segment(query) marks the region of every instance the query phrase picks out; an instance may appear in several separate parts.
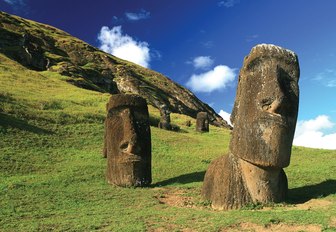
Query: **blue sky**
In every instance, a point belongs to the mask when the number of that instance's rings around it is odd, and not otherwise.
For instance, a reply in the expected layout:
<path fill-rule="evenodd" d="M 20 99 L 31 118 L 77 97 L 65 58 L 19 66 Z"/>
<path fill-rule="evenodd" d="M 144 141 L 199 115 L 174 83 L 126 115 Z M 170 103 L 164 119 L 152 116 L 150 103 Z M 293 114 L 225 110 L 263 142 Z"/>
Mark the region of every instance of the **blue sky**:
<path fill-rule="evenodd" d="M 336 149 L 336 73 L 336 1 L 332 0 L 197 0 L 190 1 L 164 0 L 102 0 L 98 1 L 72 0 L 47 1 L 43 0 L 0 0 L 0 10 L 57 27 L 93 45 L 123 58 L 128 59 L 162 73 L 191 90 L 202 100 L 210 105 L 218 112 L 231 112 L 234 101 L 237 82 L 237 75 L 243 63 L 243 59 L 256 44 L 263 43 L 275 44 L 291 50 L 298 54 L 301 69 L 300 86 L 300 103 L 299 120 L 295 143 L 299 145 Z"/>

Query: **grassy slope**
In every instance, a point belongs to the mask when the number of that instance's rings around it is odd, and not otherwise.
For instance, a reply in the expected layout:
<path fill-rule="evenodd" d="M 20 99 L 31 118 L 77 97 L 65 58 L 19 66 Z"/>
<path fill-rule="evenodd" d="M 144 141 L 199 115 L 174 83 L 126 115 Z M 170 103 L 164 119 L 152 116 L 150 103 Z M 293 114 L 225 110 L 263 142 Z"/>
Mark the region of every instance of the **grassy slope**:
<path fill-rule="evenodd" d="M 106 160 L 101 157 L 104 111 L 109 95 L 77 88 L 63 81 L 63 77 L 54 73 L 29 71 L 0 54 L 0 231 L 34 231 L 38 230 L 75 231 L 92 230 L 111 231 L 144 231 L 159 228 L 176 231 L 189 228 L 199 231 L 215 231 L 242 222 L 248 221 L 264 225 L 273 223 L 298 224 L 320 224 L 324 230 L 333 230 L 330 222 L 336 213 L 336 151 L 319 150 L 294 147 L 291 166 L 285 170 L 288 176 L 290 189 L 289 201 L 286 206 L 282 204 L 274 205 L 272 210 L 253 210 L 253 206 L 243 210 L 220 212 L 211 210 L 199 195 L 204 173 L 210 161 L 227 150 L 230 135 L 228 130 L 211 127 L 211 132 L 207 134 L 196 133 L 193 126 L 189 128 L 182 126 L 188 116 L 172 114 L 172 121 L 182 127 L 182 132 L 171 132 L 152 127 L 153 185 L 149 188 L 119 188 L 106 184 L 104 177 Z M 173 192 L 177 192 L 184 197 L 192 200 L 187 205 L 193 207 L 176 207 L 159 203 L 159 199 Z M 324 208 L 294 209 L 293 205 L 313 198 L 317 198 L 333 202 Z M 158 111 L 150 107 L 150 113 L 153 118 L 158 117 Z"/>

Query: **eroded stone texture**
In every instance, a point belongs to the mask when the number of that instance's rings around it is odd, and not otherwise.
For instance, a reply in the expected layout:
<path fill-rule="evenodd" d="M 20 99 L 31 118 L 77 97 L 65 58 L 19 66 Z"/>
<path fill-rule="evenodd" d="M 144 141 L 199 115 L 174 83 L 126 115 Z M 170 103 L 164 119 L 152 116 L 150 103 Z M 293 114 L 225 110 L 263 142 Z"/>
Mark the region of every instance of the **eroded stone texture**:
<path fill-rule="evenodd" d="M 230 143 L 230 154 L 213 161 L 206 173 L 202 192 L 206 199 L 211 200 L 213 207 L 223 209 L 236 209 L 250 203 L 280 202 L 285 198 L 287 190 L 287 178 L 282 168 L 287 167 L 290 161 L 291 151 L 298 110 L 299 94 L 298 82 L 299 78 L 299 68 L 298 59 L 295 53 L 277 46 L 261 44 L 253 47 L 249 55 L 245 57 L 243 66 L 240 71 L 236 98 L 231 120 L 234 126 Z"/>
<path fill-rule="evenodd" d="M 146 100 L 137 95 L 116 94 L 111 96 L 107 105 L 107 117 L 105 123 L 105 137 L 104 148 L 107 158 L 107 169 L 106 174 L 107 180 L 110 184 L 114 184 L 120 186 L 148 186 L 151 182 L 151 141 L 148 110 Z"/>
<path fill-rule="evenodd" d="M 208 113 L 206 112 L 200 112 L 197 114 L 196 125 L 196 131 L 201 132 L 209 132 L 209 122 Z"/>
<path fill-rule="evenodd" d="M 171 113 L 167 105 L 163 104 L 159 107 L 160 113 L 160 121 L 158 125 L 158 129 L 159 128 L 167 130 L 172 130 L 171 120 L 170 117 L 170 113 Z"/>

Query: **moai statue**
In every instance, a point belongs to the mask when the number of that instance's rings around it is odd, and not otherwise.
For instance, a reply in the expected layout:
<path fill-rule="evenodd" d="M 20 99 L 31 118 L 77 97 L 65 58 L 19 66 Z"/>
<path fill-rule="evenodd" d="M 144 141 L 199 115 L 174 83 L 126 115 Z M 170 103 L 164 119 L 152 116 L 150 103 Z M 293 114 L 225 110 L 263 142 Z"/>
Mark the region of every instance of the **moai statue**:
<path fill-rule="evenodd" d="M 297 119 L 299 96 L 298 82 L 299 78 L 299 65 L 297 55 L 290 51 L 274 45 L 267 45 L 263 44 L 253 47 L 249 55 L 245 57 L 243 66 L 240 71 L 236 97 L 233 111 L 230 119 L 234 125 L 228 155 L 220 157 L 211 163 L 206 173 L 202 191 L 204 197 L 212 201 L 212 207 L 219 209 L 236 209 L 251 203 L 279 202 L 284 200 L 288 189 L 287 178 L 282 168 L 289 166 L 293 138 Z"/>
<path fill-rule="evenodd" d="M 197 112 L 196 127 L 196 131 L 201 132 L 209 132 L 209 122 L 208 113 L 206 112 L 199 112 L 198 114 Z"/>
<path fill-rule="evenodd" d="M 158 125 L 158 129 L 159 128 L 167 130 L 172 130 L 172 126 L 170 122 L 171 122 L 170 117 L 170 113 L 171 113 L 167 105 L 165 104 L 161 104 L 159 108 L 160 112 L 160 121 Z"/>
<path fill-rule="evenodd" d="M 117 94 L 110 97 L 107 107 L 107 117 L 105 123 L 105 150 L 107 158 L 107 168 L 106 175 L 108 183 L 124 187 L 133 186 L 148 186 L 151 182 L 151 141 L 148 110 L 146 100 L 137 95 L 125 94 Z"/>

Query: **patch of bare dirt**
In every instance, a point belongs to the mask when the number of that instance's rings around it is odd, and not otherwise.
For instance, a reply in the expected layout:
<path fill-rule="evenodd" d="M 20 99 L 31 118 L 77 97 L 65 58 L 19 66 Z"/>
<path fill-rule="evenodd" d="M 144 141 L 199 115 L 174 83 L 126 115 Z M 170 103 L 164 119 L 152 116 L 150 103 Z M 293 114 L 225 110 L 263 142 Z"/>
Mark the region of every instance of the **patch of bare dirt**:
<path fill-rule="evenodd" d="M 281 207 L 281 210 L 308 210 L 321 209 L 326 208 L 333 204 L 332 202 L 324 199 L 312 199 L 302 204 L 290 205 L 285 205 Z M 260 210 L 265 211 L 274 210 L 274 207 L 264 207 Z"/>
<path fill-rule="evenodd" d="M 316 209 L 325 208 L 331 205 L 332 203 L 333 202 L 323 199 L 312 199 L 302 204 L 298 204 L 293 207 L 296 209 L 303 210 L 307 210 Z"/>
<path fill-rule="evenodd" d="M 187 192 L 185 190 L 177 189 L 169 189 L 162 193 L 157 196 L 156 197 L 161 204 L 166 204 L 170 206 L 182 207 L 186 207 L 193 208 L 195 207 L 194 201 L 192 197 L 186 195 Z"/>
<path fill-rule="evenodd" d="M 297 232 L 301 231 L 314 232 L 318 232 L 322 231 L 321 226 L 317 225 L 293 225 L 278 223 L 280 224 L 274 224 L 260 225 L 253 223 L 248 222 L 246 223 L 241 223 L 237 225 L 221 230 L 223 232 L 238 232 L 242 231 L 247 232 Z"/>
<path fill-rule="evenodd" d="M 331 227 L 336 228 L 336 217 L 332 217 L 330 220 L 329 225 Z"/>

